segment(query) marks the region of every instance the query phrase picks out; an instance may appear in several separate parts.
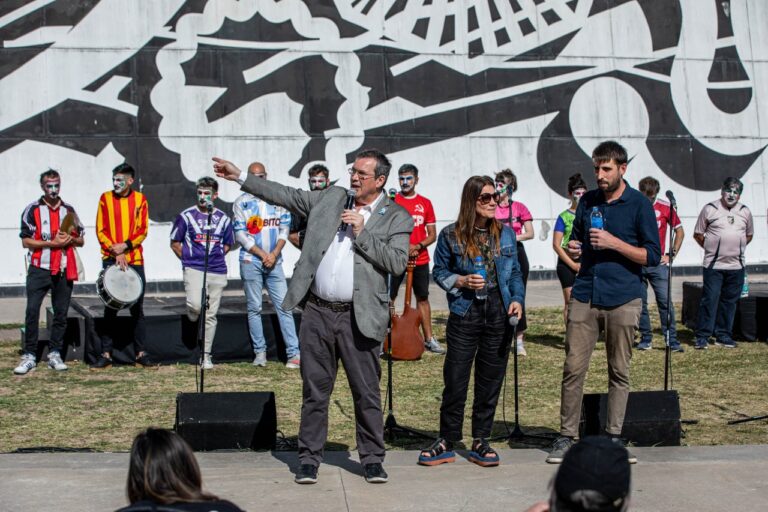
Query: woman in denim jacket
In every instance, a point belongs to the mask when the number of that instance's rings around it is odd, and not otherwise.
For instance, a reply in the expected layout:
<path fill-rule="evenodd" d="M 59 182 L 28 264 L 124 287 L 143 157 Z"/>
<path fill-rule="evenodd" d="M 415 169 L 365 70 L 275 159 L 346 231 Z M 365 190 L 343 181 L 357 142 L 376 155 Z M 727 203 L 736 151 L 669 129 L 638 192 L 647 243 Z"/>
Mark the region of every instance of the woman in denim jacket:
<path fill-rule="evenodd" d="M 464 184 L 458 220 L 440 232 L 434 255 L 433 277 L 437 284 L 446 291 L 450 310 L 446 333 L 448 347 L 444 367 L 444 388 L 441 409 L 439 438 L 419 455 L 419 465 L 434 465 L 455 461 L 453 444 L 462 440 L 462 426 L 471 368 L 475 363 L 475 394 L 472 409 L 472 443 L 469 459 L 480 466 L 495 466 L 499 464 L 499 456 L 488 444 L 497 403 L 506 368 L 512 331 L 508 321 L 509 316 L 521 317 L 524 288 L 517 258 L 515 232 L 494 219 L 498 196 L 493 179 L 487 176 L 473 176 Z M 474 261 L 478 255 L 484 260 L 487 281 L 474 272 Z M 477 291 L 487 286 L 487 297 L 477 298 Z"/>

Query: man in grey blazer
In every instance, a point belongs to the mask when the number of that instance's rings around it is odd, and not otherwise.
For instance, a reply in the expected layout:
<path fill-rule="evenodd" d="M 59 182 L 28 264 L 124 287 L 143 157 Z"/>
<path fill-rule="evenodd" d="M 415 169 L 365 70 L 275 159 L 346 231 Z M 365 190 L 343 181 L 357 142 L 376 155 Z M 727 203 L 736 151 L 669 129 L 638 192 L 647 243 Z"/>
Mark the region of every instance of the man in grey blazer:
<path fill-rule="evenodd" d="M 336 186 L 317 191 L 304 191 L 247 175 L 230 162 L 214 157 L 214 171 L 220 177 L 241 183 L 243 191 L 308 218 L 303 250 L 294 272 L 282 307 L 289 310 L 300 305 L 304 307 L 299 335 L 302 358 L 303 401 L 298 441 L 300 468 L 294 480 L 298 483 L 315 483 L 327 436 L 328 408 L 340 358 L 346 371 L 354 402 L 358 451 L 368 483 L 383 483 L 389 479 L 382 465 L 385 454 L 382 411 L 379 384 L 381 370 L 379 362 L 380 346 L 385 337 L 389 320 L 388 274 L 401 275 L 406 269 L 410 234 L 413 228 L 413 218 L 383 192 L 391 166 L 390 161 L 379 151 L 371 149 L 358 153 L 350 172 L 350 188 L 354 193 L 354 208 L 345 209 L 348 198 L 346 189 Z"/>

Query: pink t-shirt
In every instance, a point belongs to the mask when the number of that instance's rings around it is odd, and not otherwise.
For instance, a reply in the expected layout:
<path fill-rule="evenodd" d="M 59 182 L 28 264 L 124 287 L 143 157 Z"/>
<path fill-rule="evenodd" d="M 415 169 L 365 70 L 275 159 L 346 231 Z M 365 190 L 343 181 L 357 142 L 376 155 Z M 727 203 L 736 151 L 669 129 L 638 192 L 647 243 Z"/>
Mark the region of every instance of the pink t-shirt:
<path fill-rule="evenodd" d="M 533 220 L 531 213 L 523 203 L 514 200 L 511 204 L 511 224 L 510 221 L 510 207 L 498 205 L 496 209 L 495 218 L 510 227 L 515 231 L 516 235 L 520 235 L 522 232 L 522 227 L 525 222 Z"/>

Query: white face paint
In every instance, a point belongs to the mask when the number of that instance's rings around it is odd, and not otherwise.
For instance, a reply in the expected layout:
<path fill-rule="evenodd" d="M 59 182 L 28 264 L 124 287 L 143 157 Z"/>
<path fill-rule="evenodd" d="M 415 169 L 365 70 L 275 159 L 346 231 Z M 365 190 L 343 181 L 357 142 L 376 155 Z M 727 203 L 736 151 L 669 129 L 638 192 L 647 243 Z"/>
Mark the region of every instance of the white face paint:
<path fill-rule="evenodd" d="M 582 188 L 580 188 L 573 191 L 572 196 L 573 200 L 575 204 L 578 204 L 582 196 L 586 193 L 586 189 Z"/>
<path fill-rule="evenodd" d="M 737 187 L 733 187 L 721 190 L 721 196 L 724 203 L 729 207 L 733 207 L 738 201 L 740 197 L 740 193 Z"/>
<path fill-rule="evenodd" d="M 202 208 L 207 208 L 208 206 L 213 204 L 213 197 L 214 193 L 211 188 L 198 188 L 197 191 L 198 205 Z"/>
<path fill-rule="evenodd" d="M 127 182 L 125 177 L 121 175 L 113 175 L 113 189 L 115 193 L 119 195 L 123 193 L 127 187 Z"/>
<path fill-rule="evenodd" d="M 398 176 L 401 191 L 403 194 L 407 194 L 412 191 L 415 185 L 415 176 L 411 174 L 403 174 Z"/>
<path fill-rule="evenodd" d="M 309 178 L 309 187 L 311 191 L 317 190 L 321 190 L 327 187 L 327 179 L 321 176 L 318 176 Z"/>
<path fill-rule="evenodd" d="M 55 200 L 58 198 L 60 191 L 60 182 L 58 178 L 57 179 L 49 180 L 44 183 L 43 187 L 46 198 L 50 200 Z"/>

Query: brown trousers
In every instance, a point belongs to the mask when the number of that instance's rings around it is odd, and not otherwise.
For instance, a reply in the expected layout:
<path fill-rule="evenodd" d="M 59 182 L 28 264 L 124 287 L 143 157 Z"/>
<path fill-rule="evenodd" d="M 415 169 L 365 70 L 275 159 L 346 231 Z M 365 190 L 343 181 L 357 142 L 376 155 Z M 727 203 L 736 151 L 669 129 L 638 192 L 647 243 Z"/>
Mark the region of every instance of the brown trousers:
<path fill-rule="evenodd" d="M 639 298 L 619 306 L 608 308 L 595 306 L 572 299 L 569 303 L 565 345 L 566 353 L 561 391 L 561 436 L 578 437 L 578 432 L 583 394 L 583 385 L 600 330 L 605 331 L 609 381 L 608 386 L 608 405 L 606 427 L 607 434 L 621 434 L 629 391 L 629 372 L 634 332 L 637 328 L 641 309 L 641 299 Z"/>

